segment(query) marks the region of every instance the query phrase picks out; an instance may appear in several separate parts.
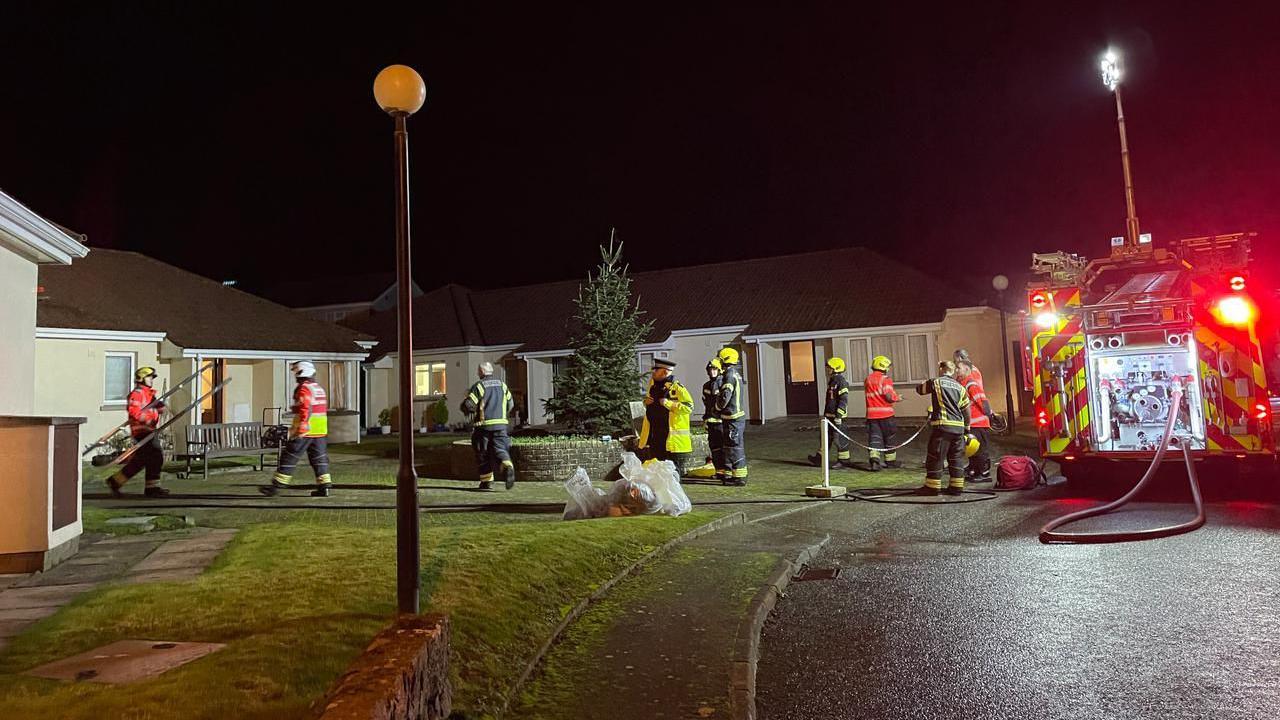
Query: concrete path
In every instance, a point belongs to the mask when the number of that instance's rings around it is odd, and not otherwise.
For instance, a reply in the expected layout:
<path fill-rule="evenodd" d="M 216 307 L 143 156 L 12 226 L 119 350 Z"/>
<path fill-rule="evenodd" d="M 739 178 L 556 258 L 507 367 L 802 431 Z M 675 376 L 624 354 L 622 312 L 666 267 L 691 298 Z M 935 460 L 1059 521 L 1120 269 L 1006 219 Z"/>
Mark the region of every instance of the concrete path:
<path fill-rule="evenodd" d="M 608 720 L 648 720 L 658 718 L 728 717 L 735 645 L 747 608 L 779 559 L 826 540 L 825 536 L 792 526 L 788 515 L 733 527 L 699 538 L 652 562 L 646 570 L 619 586 L 575 623 L 552 651 L 524 697 L 510 713 L 513 718 Z"/>
<path fill-rule="evenodd" d="M 235 534 L 235 529 L 194 530 L 112 537 L 101 535 L 87 535 L 83 538 L 87 543 L 76 556 L 47 572 L 20 576 L 0 576 L 0 651 L 15 636 L 33 623 L 51 615 L 80 595 L 107 582 L 118 580 L 128 583 L 178 581 L 195 578 L 214 560 Z"/>

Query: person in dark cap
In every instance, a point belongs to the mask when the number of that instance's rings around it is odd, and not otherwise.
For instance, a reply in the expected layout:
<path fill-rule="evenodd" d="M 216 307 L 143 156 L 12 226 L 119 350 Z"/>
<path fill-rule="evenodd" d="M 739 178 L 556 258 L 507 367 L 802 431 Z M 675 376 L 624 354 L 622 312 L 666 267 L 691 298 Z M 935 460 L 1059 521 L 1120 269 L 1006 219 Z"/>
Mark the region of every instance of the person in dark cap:
<path fill-rule="evenodd" d="M 664 358 L 656 358 L 649 385 L 643 401 L 647 409 L 638 441 L 638 447 L 642 457 L 660 460 L 671 460 L 676 466 L 677 472 L 683 477 L 685 465 L 692 451 L 690 419 L 693 408 L 692 397 L 687 388 L 677 381 L 674 374 L 676 363 Z"/>

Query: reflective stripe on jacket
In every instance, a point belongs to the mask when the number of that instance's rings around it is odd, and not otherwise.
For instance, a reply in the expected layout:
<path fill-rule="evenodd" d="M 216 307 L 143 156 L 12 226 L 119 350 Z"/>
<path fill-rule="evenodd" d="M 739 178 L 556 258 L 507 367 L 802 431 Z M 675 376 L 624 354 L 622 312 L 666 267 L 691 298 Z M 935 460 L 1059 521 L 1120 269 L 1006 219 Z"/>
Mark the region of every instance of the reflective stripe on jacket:
<path fill-rule="evenodd" d="M 895 413 L 893 403 L 902 400 L 896 392 L 891 378 L 884 371 L 875 370 L 870 373 L 864 382 L 866 413 L 867 419 L 881 419 L 893 417 Z"/>
<path fill-rule="evenodd" d="M 743 383 L 741 375 L 736 365 L 730 365 L 725 368 L 722 383 L 716 405 L 716 409 L 723 420 L 735 420 L 741 418 L 746 414 L 744 406 L 743 389 Z"/>
<path fill-rule="evenodd" d="M 716 405 L 717 399 L 723 379 L 720 375 L 715 378 L 707 381 L 702 388 L 702 399 L 704 407 L 703 419 L 704 423 L 720 423 L 721 421 L 717 414 Z"/>
<path fill-rule="evenodd" d="M 692 453 L 692 446 L 690 426 L 690 419 L 693 408 L 692 396 L 682 384 L 672 378 L 665 383 L 667 387 L 664 397 L 646 409 L 659 405 L 666 410 L 668 429 L 665 445 L 666 451 L 674 453 Z M 638 448 L 647 448 L 651 429 L 649 412 L 646 413 L 638 440 Z M 647 394 L 653 393 L 653 381 L 651 377 Z"/>
<path fill-rule="evenodd" d="M 847 406 L 850 384 L 843 374 L 835 373 L 828 380 L 824 411 L 824 415 L 828 418 L 839 420 L 847 417 Z"/>
<path fill-rule="evenodd" d="M 139 384 L 127 395 L 127 407 L 128 423 L 131 436 L 135 438 L 143 437 L 151 433 L 158 423 L 160 412 L 157 407 L 146 408 L 156 398 L 156 392 L 154 388 Z"/>
<path fill-rule="evenodd" d="M 475 414 L 473 427 L 495 427 L 508 425 L 508 416 L 514 405 L 513 398 L 505 382 L 495 376 L 489 376 L 476 382 L 470 389 L 462 404 L 463 413 Z"/>
<path fill-rule="evenodd" d="M 307 379 L 297 385 L 294 393 L 292 411 L 294 415 L 292 426 L 293 435 L 305 437 L 323 437 L 327 435 L 327 394 L 323 387 L 311 379 Z"/>
<path fill-rule="evenodd" d="M 922 383 L 917 390 L 920 394 L 928 394 L 932 397 L 929 421 L 931 426 L 953 432 L 968 432 L 970 425 L 969 407 L 970 403 L 967 390 L 951 377 L 942 376 Z"/>

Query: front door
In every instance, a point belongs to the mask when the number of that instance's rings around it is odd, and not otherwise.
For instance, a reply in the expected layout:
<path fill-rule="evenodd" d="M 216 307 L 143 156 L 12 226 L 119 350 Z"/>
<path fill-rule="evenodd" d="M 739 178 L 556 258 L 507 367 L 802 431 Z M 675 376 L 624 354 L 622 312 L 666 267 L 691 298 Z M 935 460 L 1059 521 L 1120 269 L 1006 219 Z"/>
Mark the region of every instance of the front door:
<path fill-rule="evenodd" d="M 218 391 L 201 400 L 201 424 L 214 424 L 223 422 L 223 407 L 222 392 Z M 217 359 L 203 361 L 210 365 L 201 373 L 200 394 L 206 394 L 224 380 L 225 370 L 225 360 Z"/>
<path fill-rule="evenodd" d="M 794 341 L 785 343 L 784 356 L 787 415 L 818 415 L 818 398 L 816 382 L 816 373 L 813 341 Z"/>

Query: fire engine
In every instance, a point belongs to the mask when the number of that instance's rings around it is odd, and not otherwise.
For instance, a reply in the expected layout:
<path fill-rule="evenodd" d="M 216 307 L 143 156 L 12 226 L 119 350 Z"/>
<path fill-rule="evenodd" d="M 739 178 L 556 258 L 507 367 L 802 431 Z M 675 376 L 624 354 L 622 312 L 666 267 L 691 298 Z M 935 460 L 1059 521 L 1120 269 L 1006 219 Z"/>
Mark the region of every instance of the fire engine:
<path fill-rule="evenodd" d="M 1247 288 L 1251 236 L 1244 233 L 1182 240 L 1167 248 L 1153 248 L 1146 234 L 1136 246 L 1115 239 L 1111 257 L 1090 261 L 1068 253 L 1033 255 L 1034 279 L 1027 290 L 1027 321 L 1023 325 L 1025 384 L 1033 395 L 1042 456 L 1069 463 L 1090 458 L 1151 460 L 1171 411 L 1177 413 L 1173 432 L 1189 439 L 1195 455 L 1275 459 L 1275 443 L 1262 349 L 1257 330 L 1258 307 Z M 1175 408 L 1170 400 L 1175 384 L 1183 388 L 1183 402 Z"/>

